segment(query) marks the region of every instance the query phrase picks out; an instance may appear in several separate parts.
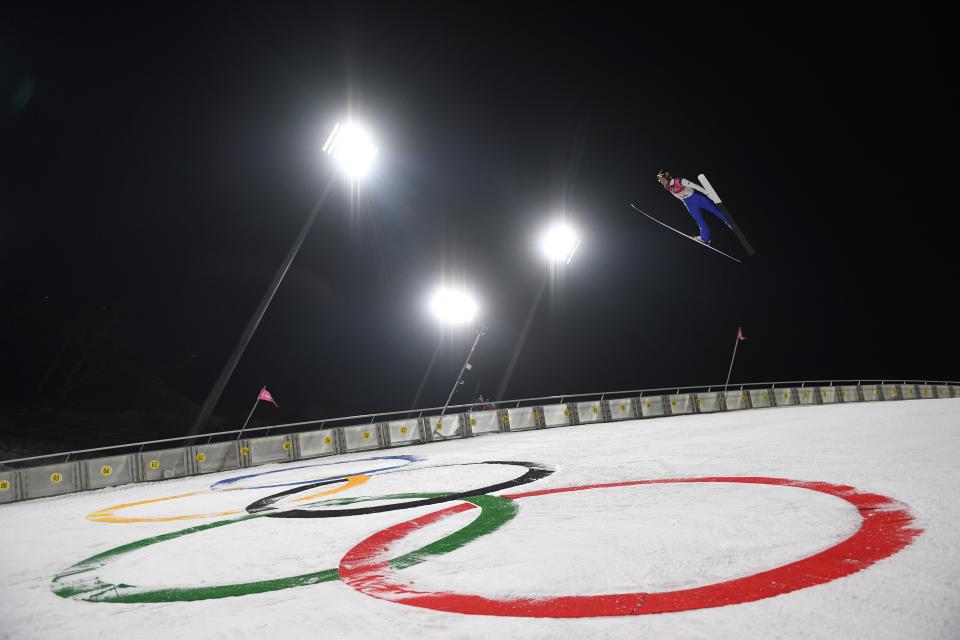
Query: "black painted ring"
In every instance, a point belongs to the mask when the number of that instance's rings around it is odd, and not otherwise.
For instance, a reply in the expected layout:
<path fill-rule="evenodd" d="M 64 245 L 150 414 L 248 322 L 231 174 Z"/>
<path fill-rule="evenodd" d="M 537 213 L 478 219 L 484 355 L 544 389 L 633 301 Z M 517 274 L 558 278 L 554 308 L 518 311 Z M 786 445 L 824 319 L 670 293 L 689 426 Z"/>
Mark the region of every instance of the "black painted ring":
<path fill-rule="evenodd" d="M 553 474 L 553 469 L 539 463 L 516 461 L 486 461 L 482 462 L 431 466 L 414 469 L 403 468 L 396 471 L 377 474 L 396 473 L 450 466 L 462 466 L 482 464 L 519 466 L 527 469 L 525 473 L 515 479 L 463 492 L 453 493 L 438 497 L 415 500 L 407 502 L 348 509 L 315 510 L 295 509 L 280 511 L 264 515 L 268 517 L 285 518 L 324 518 L 341 517 L 379 513 L 431 505 L 490 493 L 530 483 Z M 261 513 L 283 497 L 343 480 L 339 479 L 325 481 L 292 488 L 253 502 L 245 509 L 250 513 Z"/>
<path fill-rule="evenodd" d="M 341 483 L 345 482 L 346 478 L 342 477 L 317 482 L 307 485 L 298 486 L 260 499 L 252 503 L 246 507 L 246 511 L 251 514 L 258 513 L 272 509 L 271 505 L 285 497 L 291 495 L 310 489 L 332 484 Z"/>

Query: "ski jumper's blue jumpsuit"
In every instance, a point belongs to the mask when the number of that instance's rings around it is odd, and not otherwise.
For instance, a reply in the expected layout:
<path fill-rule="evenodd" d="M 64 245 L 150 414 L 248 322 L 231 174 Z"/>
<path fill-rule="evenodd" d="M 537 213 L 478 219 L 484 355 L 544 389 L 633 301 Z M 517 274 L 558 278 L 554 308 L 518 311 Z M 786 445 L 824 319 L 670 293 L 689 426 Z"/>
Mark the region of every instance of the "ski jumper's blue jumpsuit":
<path fill-rule="evenodd" d="M 731 227 L 730 221 L 716 205 L 697 184 L 681 178 L 671 178 L 665 186 L 670 193 L 682 201 L 699 227 L 701 240 L 705 243 L 709 244 L 711 240 L 711 232 L 702 215 L 702 210 L 710 211 L 729 227 Z"/>

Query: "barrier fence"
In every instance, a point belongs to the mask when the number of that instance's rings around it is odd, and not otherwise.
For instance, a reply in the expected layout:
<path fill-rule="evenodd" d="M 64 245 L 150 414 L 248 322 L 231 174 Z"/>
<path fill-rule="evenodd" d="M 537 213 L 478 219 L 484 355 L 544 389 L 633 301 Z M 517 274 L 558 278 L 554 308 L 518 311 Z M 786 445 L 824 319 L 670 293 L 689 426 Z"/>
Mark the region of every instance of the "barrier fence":
<path fill-rule="evenodd" d="M 0 503 L 53 496 L 120 485 L 191 476 L 272 463 L 311 459 L 343 453 L 389 448 L 492 434 L 668 416 L 789 406 L 860 402 L 881 402 L 960 397 L 960 382 L 805 381 L 701 387 L 688 387 L 554 396 L 450 407 L 452 413 L 438 413 L 441 408 L 364 415 L 246 429 L 241 440 L 239 430 L 58 453 L 0 462 Z M 177 441 L 182 446 L 161 447 Z M 266 432 L 261 437 L 253 437 L 254 432 Z"/>

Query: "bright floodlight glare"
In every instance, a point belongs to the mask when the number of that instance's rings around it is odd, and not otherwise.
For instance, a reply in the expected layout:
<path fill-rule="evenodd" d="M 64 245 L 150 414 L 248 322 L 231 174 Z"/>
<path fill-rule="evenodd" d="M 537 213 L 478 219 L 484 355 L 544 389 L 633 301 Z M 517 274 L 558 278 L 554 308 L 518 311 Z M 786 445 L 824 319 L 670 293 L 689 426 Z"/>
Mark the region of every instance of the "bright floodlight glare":
<path fill-rule="evenodd" d="M 337 123 L 323 147 L 323 151 L 332 157 L 345 173 L 354 178 L 361 178 L 367 174 L 379 150 L 374 144 L 368 132 L 361 127 L 351 122 L 345 124 Z"/>
<path fill-rule="evenodd" d="M 475 317 L 478 308 L 475 300 L 465 292 L 448 289 L 440 289 L 431 297 L 430 308 L 433 314 L 442 322 L 454 324 L 463 324 L 469 322 Z"/>
<path fill-rule="evenodd" d="M 555 224 L 542 236 L 541 243 L 541 249 L 548 259 L 554 262 L 564 262 L 569 263 L 578 247 L 579 247 L 580 241 L 575 231 L 570 227 L 564 224 Z"/>

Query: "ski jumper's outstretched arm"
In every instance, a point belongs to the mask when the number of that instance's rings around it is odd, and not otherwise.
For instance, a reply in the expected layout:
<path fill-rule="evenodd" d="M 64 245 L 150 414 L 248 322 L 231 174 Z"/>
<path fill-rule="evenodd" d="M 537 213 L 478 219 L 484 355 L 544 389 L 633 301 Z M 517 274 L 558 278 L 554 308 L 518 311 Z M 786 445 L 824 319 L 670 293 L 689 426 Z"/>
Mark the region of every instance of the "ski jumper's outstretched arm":
<path fill-rule="evenodd" d="M 695 182 L 680 178 L 682 186 L 691 188 L 709 197 L 709 195 L 706 190 L 705 190 Z"/>

